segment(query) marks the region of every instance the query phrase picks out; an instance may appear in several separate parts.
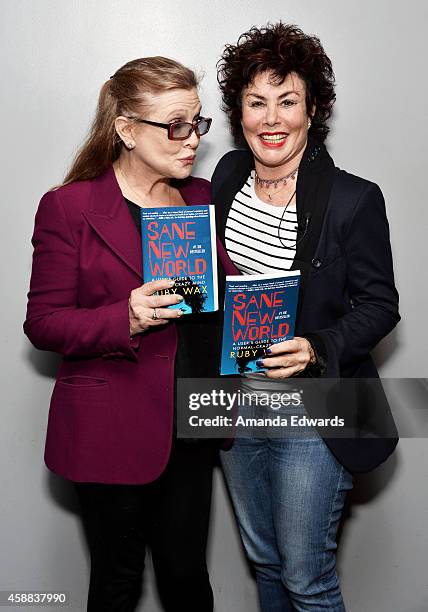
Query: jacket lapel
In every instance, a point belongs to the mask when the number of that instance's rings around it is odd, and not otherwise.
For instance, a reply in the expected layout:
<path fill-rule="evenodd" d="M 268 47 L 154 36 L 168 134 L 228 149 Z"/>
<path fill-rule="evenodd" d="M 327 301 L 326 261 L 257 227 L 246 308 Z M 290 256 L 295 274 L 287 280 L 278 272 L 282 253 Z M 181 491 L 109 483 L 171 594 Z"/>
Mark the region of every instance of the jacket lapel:
<path fill-rule="evenodd" d="M 92 188 L 92 194 L 90 207 L 88 211 L 83 213 L 91 227 L 116 255 L 120 258 L 142 279 L 142 249 L 140 237 L 126 205 L 114 173 L 113 167 L 111 166 L 104 174 L 94 180 Z"/>
<path fill-rule="evenodd" d="M 254 165 L 252 154 L 248 151 L 240 150 L 234 151 L 235 157 L 233 166 L 229 163 L 229 159 L 225 159 L 220 162 L 212 178 L 213 201 L 216 211 L 216 224 L 218 237 L 224 246 L 225 240 L 225 231 L 227 218 L 235 196 L 237 192 L 241 189 Z"/>
<path fill-rule="evenodd" d="M 91 199 L 89 210 L 82 213 L 92 228 L 98 235 L 120 259 L 142 279 L 142 247 L 141 238 L 133 220 L 125 203 L 112 166 L 110 166 L 106 172 L 93 180 Z M 199 193 L 195 183 L 190 176 L 187 180 L 174 182 L 174 184 L 179 190 L 184 201 L 189 205 L 196 203 L 202 203 L 203 195 Z"/>

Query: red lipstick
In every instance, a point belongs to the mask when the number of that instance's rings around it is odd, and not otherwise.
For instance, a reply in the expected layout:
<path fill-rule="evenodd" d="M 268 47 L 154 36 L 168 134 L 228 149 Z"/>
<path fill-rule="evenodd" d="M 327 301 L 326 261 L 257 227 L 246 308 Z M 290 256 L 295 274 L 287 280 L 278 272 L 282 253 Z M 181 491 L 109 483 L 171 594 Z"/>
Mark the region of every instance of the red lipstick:
<path fill-rule="evenodd" d="M 288 134 L 284 132 L 263 132 L 258 135 L 260 140 L 265 147 L 272 148 L 278 148 L 283 146 L 287 140 Z"/>

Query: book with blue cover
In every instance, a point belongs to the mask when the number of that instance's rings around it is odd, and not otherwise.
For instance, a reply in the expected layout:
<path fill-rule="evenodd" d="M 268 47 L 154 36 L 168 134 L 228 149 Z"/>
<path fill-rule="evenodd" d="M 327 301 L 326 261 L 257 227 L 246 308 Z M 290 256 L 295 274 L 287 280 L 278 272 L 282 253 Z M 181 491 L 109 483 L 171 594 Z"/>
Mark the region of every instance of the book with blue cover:
<path fill-rule="evenodd" d="M 163 279 L 172 279 L 176 282 L 172 288 L 161 292 L 163 294 L 173 293 L 183 296 L 183 301 L 169 307 L 181 309 L 185 315 L 218 310 L 217 264 L 214 205 L 194 205 L 156 208 L 141 208 L 141 221 L 143 272 L 144 282 Z"/>
<path fill-rule="evenodd" d="M 266 356 L 265 350 L 275 343 L 293 338 L 300 281 L 300 271 L 236 276 L 226 276 L 225 306 L 221 364 L 220 375 L 261 373 L 266 369 L 255 364 L 257 360 Z"/>

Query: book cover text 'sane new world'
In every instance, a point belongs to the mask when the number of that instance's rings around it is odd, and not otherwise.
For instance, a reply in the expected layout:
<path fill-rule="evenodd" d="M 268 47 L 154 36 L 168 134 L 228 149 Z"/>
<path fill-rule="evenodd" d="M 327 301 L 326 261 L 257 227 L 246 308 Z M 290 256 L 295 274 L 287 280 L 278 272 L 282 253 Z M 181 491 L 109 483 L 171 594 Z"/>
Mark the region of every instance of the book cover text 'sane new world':
<path fill-rule="evenodd" d="M 293 338 L 300 280 L 300 271 L 276 273 L 235 276 L 226 276 L 225 307 L 221 367 L 220 375 L 260 373 L 265 369 L 256 365 L 257 360 L 266 356 L 265 350 L 272 344 Z"/>
<path fill-rule="evenodd" d="M 141 209 L 141 220 L 143 271 L 144 282 L 163 279 L 172 279 L 176 282 L 173 287 L 160 293 L 172 293 L 181 295 L 184 299 L 181 303 L 170 306 L 172 308 L 179 308 L 186 314 L 216 311 L 218 309 L 217 266 L 214 207 L 210 205 L 198 205 L 194 206 L 183 206 Z"/>

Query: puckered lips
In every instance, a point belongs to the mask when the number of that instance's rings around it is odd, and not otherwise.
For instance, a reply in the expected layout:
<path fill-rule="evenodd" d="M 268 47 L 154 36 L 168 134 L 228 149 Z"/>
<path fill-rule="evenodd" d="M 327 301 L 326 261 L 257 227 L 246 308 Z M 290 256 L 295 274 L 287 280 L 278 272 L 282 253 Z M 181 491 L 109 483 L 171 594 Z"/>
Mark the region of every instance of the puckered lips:
<path fill-rule="evenodd" d="M 262 132 L 258 136 L 263 146 L 270 148 L 276 148 L 280 147 L 284 145 L 288 137 L 288 133 L 284 132 Z"/>
<path fill-rule="evenodd" d="M 194 155 L 192 155 L 185 158 L 179 158 L 179 160 L 184 166 L 191 165 L 193 164 L 196 156 Z"/>

